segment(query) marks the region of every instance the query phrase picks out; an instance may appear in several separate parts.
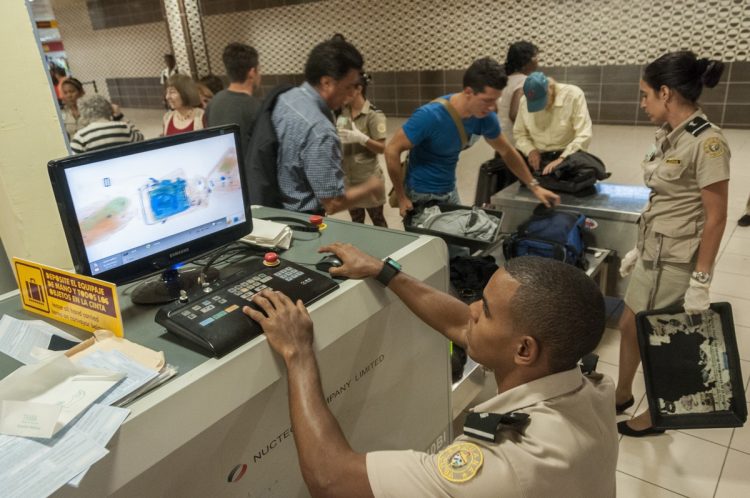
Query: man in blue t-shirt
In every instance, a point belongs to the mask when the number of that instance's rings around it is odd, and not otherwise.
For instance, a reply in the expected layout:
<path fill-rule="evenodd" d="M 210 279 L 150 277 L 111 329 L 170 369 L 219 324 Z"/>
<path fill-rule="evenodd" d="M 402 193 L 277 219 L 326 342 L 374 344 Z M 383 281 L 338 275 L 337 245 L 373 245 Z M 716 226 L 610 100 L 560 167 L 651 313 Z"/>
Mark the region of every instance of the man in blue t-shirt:
<path fill-rule="evenodd" d="M 462 147 L 460 134 L 447 108 L 442 103 L 432 102 L 419 107 L 401 129 L 397 131 L 386 147 L 385 156 L 388 171 L 398 198 L 401 217 L 413 208 L 413 202 L 424 202 L 432 199 L 455 204 L 461 204 L 456 189 L 456 177 L 455 170 Z M 507 82 L 507 78 L 501 65 L 489 57 L 475 60 L 463 76 L 463 91 L 445 96 L 462 121 L 467 137 L 482 136 L 501 156 L 510 169 L 532 192 L 541 202 L 548 206 L 559 203 L 559 196 L 541 187 L 528 170 L 521 156 L 502 134 L 495 110 L 495 104 Z M 409 162 L 406 179 L 403 178 L 400 163 L 401 153 L 410 149 Z"/>

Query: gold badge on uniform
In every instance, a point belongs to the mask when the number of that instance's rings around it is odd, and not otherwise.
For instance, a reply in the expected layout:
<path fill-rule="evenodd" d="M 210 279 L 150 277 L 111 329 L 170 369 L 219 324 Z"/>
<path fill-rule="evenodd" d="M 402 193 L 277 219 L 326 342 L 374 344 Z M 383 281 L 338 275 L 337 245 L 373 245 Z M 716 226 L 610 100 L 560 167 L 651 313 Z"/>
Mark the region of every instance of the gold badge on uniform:
<path fill-rule="evenodd" d="M 667 158 L 665 162 L 670 165 L 677 165 L 681 164 L 681 160 L 676 158 Z"/>
<path fill-rule="evenodd" d="M 384 123 L 379 123 L 377 126 L 377 131 L 382 134 L 386 132 L 386 124 Z"/>
<path fill-rule="evenodd" d="M 481 448 L 473 443 L 465 442 L 459 442 L 451 445 L 444 449 L 438 454 L 437 463 L 438 469 L 442 477 L 450 482 L 459 483 L 467 482 L 476 476 L 483 463 L 483 456 Z"/>
<path fill-rule="evenodd" d="M 703 142 L 703 147 L 704 151 L 709 157 L 714 158 L 721 157 L 724 153 L 724 147 L 721 141 L 718 137 L 711 137 Z"/>

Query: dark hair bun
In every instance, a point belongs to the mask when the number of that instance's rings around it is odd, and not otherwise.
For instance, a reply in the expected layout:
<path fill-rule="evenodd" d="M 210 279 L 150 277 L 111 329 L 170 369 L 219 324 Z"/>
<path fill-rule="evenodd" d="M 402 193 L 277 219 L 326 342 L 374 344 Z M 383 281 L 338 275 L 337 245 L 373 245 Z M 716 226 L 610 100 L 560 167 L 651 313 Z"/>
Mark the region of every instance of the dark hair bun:
<path fill-rule="evenodd" d="M 716 60 L 710 60 L 705 58 L 697 59 L 698 68 L 702 84 L 706 87 L 711 88 L 715 87 L 719 82 L 725 66 L 723 62 Z"/>

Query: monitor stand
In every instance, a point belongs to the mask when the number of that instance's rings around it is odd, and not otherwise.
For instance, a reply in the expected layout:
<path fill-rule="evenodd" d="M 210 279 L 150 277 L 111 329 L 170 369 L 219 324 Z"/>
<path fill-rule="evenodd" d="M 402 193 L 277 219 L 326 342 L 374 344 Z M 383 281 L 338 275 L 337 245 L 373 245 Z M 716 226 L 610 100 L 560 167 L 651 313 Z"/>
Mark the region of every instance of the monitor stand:
<path fill-rule="evenodd" d="M 164 304 L 177 300 L 180 296 L 180 292 L 184 290 L 189 293 L 201 286 L 202 282 L 201 277 L 203 270 L 202 268 L 191 268 L 182 270 L 171 269 L 165 271 L 158 277 L 147 280 L 143 282 L 134 288 L 131 294 L 131 301 L 136 304 Z M 205 271 L 206 282 L 211 282 L 217 279 L 219 275 L 219 271 L 213 267 Z"/>

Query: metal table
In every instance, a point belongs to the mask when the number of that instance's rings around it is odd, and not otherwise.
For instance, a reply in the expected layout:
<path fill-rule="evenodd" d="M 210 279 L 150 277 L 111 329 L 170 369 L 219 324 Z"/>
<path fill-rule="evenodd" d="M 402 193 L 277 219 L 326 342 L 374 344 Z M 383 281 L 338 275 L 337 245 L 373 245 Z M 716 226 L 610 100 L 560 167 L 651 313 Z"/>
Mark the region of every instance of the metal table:
<path fill-rule="evenodd" d="M 596 228 L 587 232 L 586 241 L 588 246 L 612 250 L 607 268 L 607 289 L 602 289 L 607 295 L 623 297 L 627 286 L 627 279 L 621 279 L 617 273 L 619 266 L 619 257 L 635 247 L 637 236 L 636 222 L 648 201 L 649 189 L 643 186 L 614 184 L 599 182 L 596 186 L 596 194 L 584 197 L 577 197 L 571 194 L 560 194 L 561 200 L 559 208 L 584 214 L 598 223 Z M 503 212 L 502 231 L 507 233 L 514 232 L 520 224 L 530 217 L 534 209 L 539 203 L 538 199 L 528 190 L 516 182 L 492 196 L 491 203 L 493 207 Z"/>

